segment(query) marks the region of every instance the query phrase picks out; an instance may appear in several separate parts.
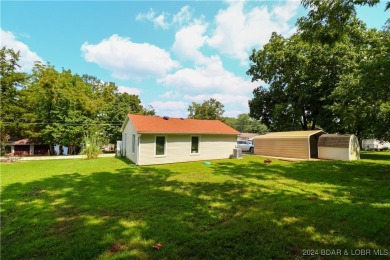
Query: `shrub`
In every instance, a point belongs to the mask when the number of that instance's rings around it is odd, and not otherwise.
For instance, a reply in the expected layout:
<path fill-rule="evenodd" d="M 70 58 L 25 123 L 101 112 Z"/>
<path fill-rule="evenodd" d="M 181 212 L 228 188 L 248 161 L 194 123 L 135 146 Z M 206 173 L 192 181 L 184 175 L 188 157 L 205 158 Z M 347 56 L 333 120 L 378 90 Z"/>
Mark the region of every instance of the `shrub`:
<path fill-rule="evenodd" d="M 101 148 L 101 141 L 97 134 L 86 134 L 84 137 L 84 148 L 82 152 L 83 155 L 84 153 L 87 157 L 87 159 L 92 159 L 97 158 L 101 151 L 100 146 Z"/>

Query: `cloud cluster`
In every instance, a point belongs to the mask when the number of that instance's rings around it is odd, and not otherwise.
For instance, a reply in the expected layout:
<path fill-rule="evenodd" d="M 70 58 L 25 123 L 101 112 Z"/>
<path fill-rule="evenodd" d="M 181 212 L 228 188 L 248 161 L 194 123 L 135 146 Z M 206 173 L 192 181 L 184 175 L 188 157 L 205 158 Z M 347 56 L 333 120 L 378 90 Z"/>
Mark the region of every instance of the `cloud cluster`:
<path fill-rule="evenodd" d="M 134 79 L 140 79 L 150 77 L 161 77 L 171 70 L 179 67 L 179 63 L 173 60 L 172 59 L 169 52 L 156 46 L 146 43 L 135 43 L 130 40 L 130 38 L 124 38 L 117 35 L 112 35 L 109 39 L 103 39 L 99 44 L 90 44 L 86 42 L 80 47 L 85 60 L 88 62 L 92 62 L 105 69 L 111 71 L 113 77 L 121 80 Z"/>
<path fill-rule="evenodd" d="M 131 95 L 140 95 L 142 91 L 141 89 L 137 88 L 122 86 L 118 86 L 118 92 L 121 93 L 127 93 Z"/>
<path fill-rule="evenodd" d="M 136 20 L 139 21 L 145 20 L 149 21 L 153 23 L 155 28 L 160 28 L 165 30 L 169 29 L 172 25 L 178 25 L 180 26 L 191 20 L 192 16 L 192 12 L 190 7 L 188 6 L 183 6 L 179 12 L 173 15 L 170 14 L 166 12 L 162 12 L 158 15 L 152 8 L 146 13 L 140 13 L 136 16 Z"/>
<path fill-rule="evenodd" d="M 254 83 L 247 79 L 228 70 L 224 67 L 224 61 L 226 57 L 235 60 L 243 66 L 247 66 L 249 54 L 253 48 L 258 49 L 267 42 L 274 31 L 288 37 L 296 29 L 290 25 L 290 20 L 296 15 L 299 1 L 288 1 L 282 4 L 276 3 L 270 7 L 265 4 L 261 5 L 242 1 L 227 1 L 225 7 L 219 10 L 213 20 L 206 21 L 204 16 L 193 17 L 194 11 L 190 6 L 183 6 L 178 13 L 157 12 L 152 9 L 145 13 L 138 13 L 136 21 L 151 21 L 155 28 L 166 30 L 178 27 L 171 49 L 168 51 L 146 43 L 134 43 L 130 39 L 114 35 L 95 45 L 84 43 L 81 49 L 86 60 L 95 63 L 101 67 L 110 70 L 114 78 L 123 79 L 142 79 L 148 77 L 154 77 L 157 83 L 168 90 L 158 97 L 161 99 L 150 103 L 160 113 L 179 114 L 183 117 L 184 110 L 192 101 L 201 102 L 210 98 L 215 98 L 225 105 L 226 115 L 232 115 L 248 111 L 248 101 L 251 91 L 261 83 Z M 169 51 L 173 53 L 175 58 L 188 66 L 183 67 L 172 58 Z"/>
<path fill-rule="evenodd" d="M 169 87 L 173 87 L 178 91 L 186 93 L 191 93 L 195 94 L 200 93 L 208 93 L 241 92 L 245 93 L 251 90 L 255 87 L 255 84 L 238 76 L 224 68 L 221 60 L 219 56 L 212 56 L 200 65 L 195 66 L 195 68 L 187 68 L 181 69 L 158 80 L 159 83 Z"/>
<path fill-rule="evenodd" d="M 35 61 L 43 62 L 43 59 L 36 53 L 30 50 L 30 48 L 24 43 L 18 40 L 17 39 L 15 35 L 11 32 L 0 29 L 1 31 L 1 48 L 5 46 L 9 49 L 12 49 L 16 51 L 20 51 L 20 58 L 19 62 L 20 68 L 21 71 L 26 72 L 30 71 L 33 67 Z"/>
<path fill-rule="evenodd" d="M 292 33 L 292 29 L 288 22 L 295 14 L 299 5 L 299 1 L 289 1 L 282 5 L 275 5 L 270 11 L 266 5 L 259 7 L 257 6 L 245 11 L 245 2 L 241 1 L 232 1 L 227 8 L 219 11 L 215 18 L 216 26 L 207 42 L 212 47 L 219 50 L 220 53 L 225 54 L 240 61 L 244 65 L 246 65 L 250 51 L 254 48 L 258 48 L 268 42 L 272 32 L 277 32 L 284 35 L 288 35 Z"/>

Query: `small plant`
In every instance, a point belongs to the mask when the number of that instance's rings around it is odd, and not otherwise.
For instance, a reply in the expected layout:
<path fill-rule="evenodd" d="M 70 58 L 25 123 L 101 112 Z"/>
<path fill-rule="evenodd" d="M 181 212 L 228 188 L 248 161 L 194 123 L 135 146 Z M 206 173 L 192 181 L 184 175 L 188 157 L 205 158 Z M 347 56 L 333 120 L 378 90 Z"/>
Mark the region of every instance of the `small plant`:
<path fill-rule="evenodd" d="M 102 143 L 98 135 L 99 134 L 93 133 L 95 134 L 85 134 L 83 141 L 84 141 L 84 148 L 82 152 L 83 155 L 84 153 L 87 157 L 87 159 L 96 159 L 101 152 L 100 146 L 101 148 L 101 143 Z"/>

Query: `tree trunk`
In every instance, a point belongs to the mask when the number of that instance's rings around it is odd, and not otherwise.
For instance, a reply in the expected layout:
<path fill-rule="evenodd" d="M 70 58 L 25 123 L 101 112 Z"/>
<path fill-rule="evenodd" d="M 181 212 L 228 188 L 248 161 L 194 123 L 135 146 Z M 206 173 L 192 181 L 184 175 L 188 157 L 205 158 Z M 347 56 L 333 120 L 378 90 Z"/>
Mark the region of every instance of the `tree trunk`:
<path fill-rule="evenodd" d="M 316 124 L 316 120 L 314 117 L 312 125 L 311 130 L 315 130 Z"/>
<path fill-rule="evenodd" d="M 49 145 L 49 153 L 51 156 L 55 155 L 54 145 L 55 144 L 51 143 Z"/>
<path fill-rule="evenodd" d="M 73 155 L 74 151 L 74 145 L 70 144 L 69 146 L 68 144 L 68 155 Z"/>
<path fill-rule="evenodd" d="M 307 124 L 307 120 L 305 112 L 305 108 L 304 107 L 300 108 L 302 109 L 302 120 L 301 125 L 303 129 L 304 130 L 308 130 Z"/>
<path fill-rule="evenodd" d="M 64 149 L 62 145 L 60 145 L 59 148 L 59 155 L 64 155 Z"/>

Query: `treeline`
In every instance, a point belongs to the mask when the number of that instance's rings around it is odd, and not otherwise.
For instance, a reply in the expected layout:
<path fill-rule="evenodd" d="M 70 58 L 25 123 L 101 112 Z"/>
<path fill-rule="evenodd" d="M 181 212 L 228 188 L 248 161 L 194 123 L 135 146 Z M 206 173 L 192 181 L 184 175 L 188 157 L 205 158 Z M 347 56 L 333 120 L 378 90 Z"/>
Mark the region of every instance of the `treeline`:
<path fill-rule="evenodd" d="M 259 134 L 267 132 L 267 127 L 259 120 L 252 118 L 247 114 L 243 113 L 238 115 L 236 118 L 232 117 L 224 117 L 223 115 L 225 111 L 223 104 L 214 98 L 210 98 L 209 100 L 205 100 L 201 103 L 192 102 L 187 109 L 189 113 L 187 117 L 192 119 L 215 120 L 219 120 L 225 123 L 240 132 L 245 133 L 259 133 Z"/>
<path fill-rule="evenodd" d="M 93 76 L 76 74 L 69 70 L 58 71 L 54 66 L 36 63 L 31 73 L 20 72 L 19 66 L 20 53 L 8 48 L 3 47 L 0 52 L 1 100 L 0 125 L 2 145 L 9 139 L 28 138 L 49 145 L 51 154 L 55 154 L 53 145 L 68 146 L 68 154 L 75 154 L 82 142 L 84 136 L 96 136 L 103 143 L 114 143 L 121 138 L 120 128 L 125 118 L 126 114 L 131 113 L 155 115 L 153 107 L 147 108 L 143 107 L 138 96 L 118 92 L 118 87 L 113 82 L 104 82 Z"/>
<path fill-rule="evenodd" d="M 322 129 L 330 133 L 353 133 L 361 139 L 372 138 L 390 140 L 390 19 L 381 30 L 367 29 L 365 24 L 356 17 L 355 5 L 376 5 L 378 0 L 346 1 L 331 1 L 303 0 L 302 4 L 309 9 L 308 15 L 299 19 L 297 23 L 297 31 L 290 38 L 274 33 L 267 44 L 261 50 L 254 50 L 250 58 L 251 66 L 247 73 L 255 81 L 259 80 L 264 81 L 267 85 L 256 88 L 253 93 L 254 97 L 249 102 L 250 116 L 259 119 L 272 131 Z M 390 8 L 389 1 L 386 9 Z"/>

